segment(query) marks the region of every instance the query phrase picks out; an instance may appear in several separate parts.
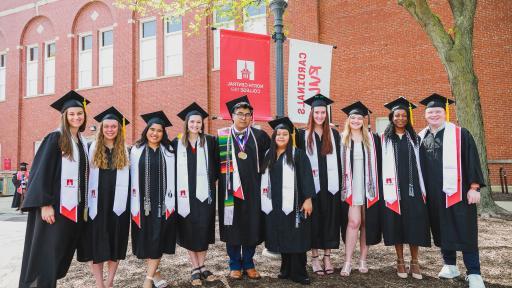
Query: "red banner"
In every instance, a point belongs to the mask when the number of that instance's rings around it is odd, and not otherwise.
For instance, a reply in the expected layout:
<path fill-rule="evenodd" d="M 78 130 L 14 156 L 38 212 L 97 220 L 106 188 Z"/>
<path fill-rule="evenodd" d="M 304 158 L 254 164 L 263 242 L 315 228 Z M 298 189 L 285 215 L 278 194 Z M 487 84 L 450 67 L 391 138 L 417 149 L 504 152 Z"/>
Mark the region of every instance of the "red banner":
<path fill-rule="evenodd" d="M 227 119 L 231 118 L 230 114 L 225 104 L 227 102 L 243 95 L 247 95 L 251 104 L 254 108 L 254 120 L 272 120 L 270 110 L 270 36 L 229 30 L 220 30 L 220 111 L 222 118 Z"/>

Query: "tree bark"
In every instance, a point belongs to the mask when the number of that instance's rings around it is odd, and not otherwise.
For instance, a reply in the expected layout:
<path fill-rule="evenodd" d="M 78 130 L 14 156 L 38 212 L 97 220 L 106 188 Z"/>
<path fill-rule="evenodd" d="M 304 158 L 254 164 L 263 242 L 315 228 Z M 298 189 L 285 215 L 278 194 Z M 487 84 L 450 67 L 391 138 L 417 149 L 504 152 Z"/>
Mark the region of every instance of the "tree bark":
<path fill-rule="evenodd" d="M 492 214 L 503 211 L 492 199 L 488 169 L 487 156 L 484 128 L 478 86 L 478 79 L 474 71 L 473 62 L 473 33 L 474 17 L 477 5 L 476 0 L 448 0 L 454 18 L 455 26 L 453 30 L 453 37 L 447 32 L 441 21 L 431 10 L 426 0 L 398 0 L 399 5 L 405 8 L 411 15 L 424 29 L 436 50 L 447 72 L 452 94 L 456 101 L 456 113 L 459 124 L 469 130 L 475 140 L 479 154 L 483 175 L 488 187 L 481 188 L 481 202 L 479 207 L 481 213 Z"/>

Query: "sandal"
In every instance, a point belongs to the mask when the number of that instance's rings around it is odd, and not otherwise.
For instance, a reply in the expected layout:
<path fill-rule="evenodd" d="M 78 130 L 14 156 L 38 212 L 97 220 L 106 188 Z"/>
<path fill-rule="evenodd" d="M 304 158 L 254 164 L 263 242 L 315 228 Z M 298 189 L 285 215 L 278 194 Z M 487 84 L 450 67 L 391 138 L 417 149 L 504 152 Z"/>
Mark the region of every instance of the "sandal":
<path fill-rule="evenodd" d="M 212 282 L 216 280 L 216 278 L 212 272 L 206 269 L 204 265 L 200 267 L 199 267 L 201 274 L 201 278 L 202 280 L 206 280 L 208 282 Z"/>
<path fill-rule="evenodd" d="M 323 257 L 324 269 L 325 274 L 328 275 L 332 274 L 334 273 L 334 269 L 332 268 L 328 269 L 326 268 L 327 266 L 324 260 L 325 259 L 330 257 L 330 254 L 324 254 Z M 332 264 L 331 265 L 332 267 Z"/>
<path fill-rule="evenodd" d="M 191 282 L 192 286 L 200 286 L 202 285 L 201 274 L 200 268 L 196 268 L 191 271 Z"/>
<path fill-rule="evenodd" d="M 419 263 L 416 259 L 416 261 L 412 261 L 411 259 L 409 270 L 413 278 L 419 280 L 423 279 L 420 268 Z M 419 273 L 412 272 L 412 268 L 413 266 L 418 268 Z"/>
<path fill-rule="evenodd" d="M 360 273 L 364 273 L 362 274 L 368 273 L 368 269 L 366 260 L 360 260 L 360 264 L 358 269 Z"/>
<path fill-rule="evenodd" d="M 159 270 L 158 268 L 155 272 L 155 274 L 153 276 L 153 283 L 154 287 L 159 288 L 163 288 L 168 286 L 168 285 L 167 281 L 162 278 Z M 157 276 L 156 278 L 159 278 L 159 280 L 156 280 L 155 277 L 155 276 Z"/>
<path fill-rule="evenodd" d="M 319 256 L 318 255 L 316 256 L 312 256 L 312 263 L 313 273 L 315 273 L 317 275 L 321 276 L 325 275 L 325 271 L 324 270 L 321 266 L 318 259 Z M 314 264 L 315 263 L 317 264 L 316 268 Z M 317 268 L 320 267 L 320 269 L 314 269 Z"/>
<path fill-rule="evenodd" d="M 400 271 L 399 267 L 403 267 L 403 271 L 407 271 L 405 267 L 405 262 L 403 258 L 401 259 L 397 259 L 397 275 L 399 278 L 406 279 L 408 276 L 407 272 L 398 272 Z"/>
<path fill-rule="evenodd" d="M 346 277 L 350 276 L 351 270 L 351 263 L 349 262 L 345 262 L 345 263 L 343 267 L 340 272 L 340 275 L 344 277 Z"/>

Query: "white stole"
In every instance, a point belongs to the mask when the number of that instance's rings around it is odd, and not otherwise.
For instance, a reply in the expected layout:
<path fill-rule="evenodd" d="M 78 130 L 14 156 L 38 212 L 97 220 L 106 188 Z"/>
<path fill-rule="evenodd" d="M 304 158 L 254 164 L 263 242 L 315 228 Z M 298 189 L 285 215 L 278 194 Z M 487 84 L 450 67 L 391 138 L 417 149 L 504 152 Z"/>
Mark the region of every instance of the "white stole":
<path fill-rule="evenodd" d="M 445 125 L 443 139 L 443 182 L 443 191 L 446 195 L 446 208 L 447 208 L 457 203 L 462 201 L 462 185 L 461 140 L 461 128 L 450 122 L 446 122 Z M 429 128 L 425 128 L 418 134 L 421 138 L 423 140 Z"/>
<path fill-rule="evenodd" d="M 327 176 L 328 184 L 328 191 L 333 195 L 339 191 L 339 176 L 338 172 L 337 151 L 337 146 L 335 145 L 335 141 L 332 129 L 329 129 L 330 133 L 331 143 L 333 150 L 334 151 L 326 156 L 327 168 L 327 174 L 323 177 Z M 316 193 L 320 192 L 320 184 L 319 165 L 318 160 L 317 149 L 316 136 L 312 134 L 313 143 L 312 152 L 310 155 L 307 143 L 309 133 L 307 129 L 305 131 L 305 150 L 311 164 Z"/>
<path fill-rule="evenodd" d="M 284 155 L 282 164 L 283 168 L 282 182 L 282 211 L 287 215 L 292 212 L 294 208 L 295 186 L 295 172 L 293 167 L 287 164 L 286 154 Z M 269 169 L 268 166 L 262 176 L 260 188 L 261 196 L 261 208 L 264 213 L 268 215 L 272 210 L 272 206 L 271 189 Z M 295 148 L 293 148 L 293 158 L 295 154 Z"/>
<path fill-rule="evenodd" d="M 393 145 L 391 141 L 386 141 L 384 135 L 381 136 L 382 150 L 382 168 L 383 190 L 383 196 L 387 207 L 396 213 L 401 215 L 400 200 L 398 193 L 397 169 L 395 159 L 395 153 Z M 415 157 L 420 188 L 424 202 L 426 202 L 426 192 L 420 163 L 419 152 L 419 145 L 415 145 L 407 131 L 405 135 L 413 148 Z M 409 180 L 413 182 L 413 179 Z"/>
<path fill-rule="evenodd" d="M 178 207 L 177 205 L 178 214 L 186 218 L 190 212 L 189 185 L 187 148 L 182 143 L 181 139 L 178 139 L 177 152 L 177 177 Z M 203 148 L 198 142 L 196 153 L 196 188 L 196 198 L 203 203 L 209 196 L 209 188 L 207 168 L 208 164 L 208 148 L 206 139 L 205 139 Z M 198 137 L 197 142 L 201 141 Z"/>
<path fill-rule="evenodd" d="M 88 200 L 89 214 L 90 218 L 94 220 L 97 214 L 98 196 L 100 192 L 98 188 L 99 182 L 99 168 L 94 165 L 93 161 L 97 142 L 93 141 L 89 149 L 89 164 L 90 170 L 88 190 Z M 119 216 L 126 210 L 126 208 L 129 185 L 129 165 L 128 165 L 122 169 L 118 169 L 116 175 L 116 183 L 114 197 L 113 211 Z M 125 147 L 126 156 L 128 157 L 128 149 Z M 105 192 L 107 191 L 100 191 Z"/>
<path fill-rule="evenodd" d="M 132 219 L 136 224 L 141 229 L 140 216 L 141 205 L 140 200 L 139 171 L 139 163 L 142 153 L 147 145 L 142 145 L 141 147 L 137 147 L 134 145 L 131 150 L 130 159 L 131 194 L 130 201 Z M 166 220 L 170 217 L 174 211 L 175 207 L 175 198 L 174 187 L 175 183 L 174 168 L 174 156 L 171 152 L 167 151 L 163 145 L 160 145 L 160 151 L 164 159 L 166 167 L 166 188 L 164 202 L 166 210 Z"/>
<path fill-rule="evenodd" d="M 366 204 L 368 209 L 379 200 L 378 172 L 375 140 L 372 133 L 368 130 L 368 138 L 370 142 L 369 150 L 363 145 L 365 164 L 364 162 L 365 183 L 365 187 L 367 203 Z M 344 157 L 342 160 L 343 172 L 343 184 L 342 199 L 352 207 L 352 170 L 350 157 L 352 146 L 344 147 L 342 141 L 340 141 Z M 373 197 L 370 192 L 371 190 L 375 191 Z M 370 177 L 370 168 L 372 173 L 372 177 Z"/>
<path fill-rule="evenodd" d="M 80 172 L 79 169 L 80 161 L 80 157 L 78 145 L 75 141 L 72 140 L 72 152 L 73 160 L 63 156 L 61 162 L 61 176 L 60 207 L 60 214 L 77 223 L 78 211 L 77 207 L 80 200 L 78 177 Z M 87 158 L 87 146 L 80 134 L 78 136 L 83 146 L 84 151 Z M 86 181 L 86 179 L 79 179 L 82 181 Z"/>

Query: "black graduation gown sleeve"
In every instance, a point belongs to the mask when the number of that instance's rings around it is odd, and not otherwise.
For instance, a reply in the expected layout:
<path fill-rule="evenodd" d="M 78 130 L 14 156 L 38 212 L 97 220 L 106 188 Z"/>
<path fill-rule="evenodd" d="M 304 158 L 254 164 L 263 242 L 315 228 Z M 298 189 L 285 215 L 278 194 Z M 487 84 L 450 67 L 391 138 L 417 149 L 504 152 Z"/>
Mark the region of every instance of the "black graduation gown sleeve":
<path fill-rule="evenodd" d="M 464 171 L 466 184 L 470 186 L 471 184 L 476 183 L 480 185 L 481 188 L 486 186 L 482 171 L 477 147 L 473 137 L 467 129 L 463 128 L 461 130 L 463 146 L 464 146 L 463 150 L 464 154 L 462 158 L 463 162 L 463 166 L 467 169 Z M 464 199 L 467 200 L 467 197 Z"/>
<path fill-rule="evenodd" d="M 61 151 L 59 145 L 60 132 L 55 131 L 46 136 L 40 146 L 36 154 L 30 171 L 30 175 L 26 194 L 22 206 L 22 211 L 27 211 L 36 208 L 49 205 L 55 205 L 60 192 L 60 181 Z"/>

